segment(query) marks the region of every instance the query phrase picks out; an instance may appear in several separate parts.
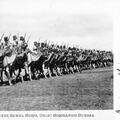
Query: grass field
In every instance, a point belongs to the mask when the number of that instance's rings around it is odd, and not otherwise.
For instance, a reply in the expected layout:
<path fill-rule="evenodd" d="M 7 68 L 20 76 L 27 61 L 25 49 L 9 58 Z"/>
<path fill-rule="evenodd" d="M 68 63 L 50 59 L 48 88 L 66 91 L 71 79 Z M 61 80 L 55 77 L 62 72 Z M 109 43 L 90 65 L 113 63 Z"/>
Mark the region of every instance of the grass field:
<path fill-rule="evenodd" d="M 113 109 L 113 72 L 112 68 L 99 68 L 101 69 L 87 70 L 83 71 L 82 73 L 78 73 L 56 77 L 46 79 L 34 80 L 30 82 L 31 81 L 26 81 L 23 83 L 17 83 L 16 85 L 10 86 L 1 86 L 0 89 L 0 110 L 92 110 L 109 109 Z"/>

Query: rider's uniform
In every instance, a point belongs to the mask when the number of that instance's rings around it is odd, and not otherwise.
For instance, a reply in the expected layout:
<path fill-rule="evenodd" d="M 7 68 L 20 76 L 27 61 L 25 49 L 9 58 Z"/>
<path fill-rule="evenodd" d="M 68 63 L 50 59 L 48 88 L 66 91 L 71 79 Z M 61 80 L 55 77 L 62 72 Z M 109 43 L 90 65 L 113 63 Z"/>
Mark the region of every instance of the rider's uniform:
<path fill-rule="evenodd" d="M 19 49 L 19 45 L 18 40 L 15 40 L 12 44 L 13 49 L 16 54 L 17 54 Z"/>
<path fill-rule="evenodd" d="M 36 54 L 40 54 L 41 56 L 42 52 L 42 48 L 36 43 L 35 45 L 34 43 L 33 50 Z"/>
<path fill-rule="evenodd" d="M 10 52 L 12 49 L 12 43 L 8 42 L 4 42 L 6 43 L 3 43 L 2 49 L 4 50 L 4 54 L 10 53 Z"/>
<path fill-rule="evenodd" d="M 36 52 L 37 52 L 38 48 L 35 44 L 33 47 L 33 51 Z"/>
<path fill-rule="evenodd" d="M 28 45 L 27 44 L 25 41 L 23 41 L 20 46 L 21 46 L 22 51 L 23 53 L 26 49 Z"/>
<path fill-rule="evenodd" d="M 8 40 L 7 42 L 4 42 L 2 46 L 3 51 L 2 56 L 4 57 L 3 64 L 4 68 L 5 67 L 9 64 L 11 63 L 11 59 L 9 59 L 12 54 L 11 55 L 12 51 L 12 42 L 11 44 Z M 12 57 L 12 59 L 13 59 L 13 58 Z"/>
<path fill-rule="evenodd" d="M 16 43 L 17 51 L 18 56 L 19 55 L 24 52 L 27 46 L 27 43 L 22 41 L 19 41 L 17 45 Z"/>

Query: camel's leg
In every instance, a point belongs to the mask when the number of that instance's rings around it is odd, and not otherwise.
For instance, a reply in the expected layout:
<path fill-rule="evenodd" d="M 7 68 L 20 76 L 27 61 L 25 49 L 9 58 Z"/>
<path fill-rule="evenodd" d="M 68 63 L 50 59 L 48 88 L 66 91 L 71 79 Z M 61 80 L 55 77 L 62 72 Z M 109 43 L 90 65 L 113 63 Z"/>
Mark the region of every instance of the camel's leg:
<path fill-rule="evenodd" d="M 49 70 L 45 69 L 45 64 L 42 65 L 42 67 L 44 76 L 47 80 L 47 76 L 46 75 L 48 71 Z"/>
<path fill-rule="evenodd" d="M 11 83 L 12 79 L 11 77 L 10 79 L 10 76 L 6 69 L 8 68 L 5 68 L 4 71 L 7 78 L 9 82 L 10 87 L 12 85 L 12 81 Z"/>
<path fill-rule="evenodd" d="M 0 78 L 2 85 L 4 83 L 3 78 L 3 68 L 1 68 L 0 71 Z"/>

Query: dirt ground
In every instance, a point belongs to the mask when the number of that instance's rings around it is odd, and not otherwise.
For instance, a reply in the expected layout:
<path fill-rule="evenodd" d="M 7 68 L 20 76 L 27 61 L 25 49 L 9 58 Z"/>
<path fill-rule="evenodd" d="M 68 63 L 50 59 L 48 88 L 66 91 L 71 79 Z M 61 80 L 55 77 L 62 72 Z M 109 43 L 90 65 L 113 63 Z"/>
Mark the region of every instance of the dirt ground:
<path fill-rule="evenodd" d="M 26 81 L 23 83 L 17 83 L 16 85 L 10 86 L 0 86 L 0 110 L 52 110 L 98 110 L 113 109 L 113 69 L 111 68 L 99 68 L 101 69 L 87 70 L 83 71 L 82 73 L 78 73 L 66 75 L 44 79 L 30 81 Z"/>

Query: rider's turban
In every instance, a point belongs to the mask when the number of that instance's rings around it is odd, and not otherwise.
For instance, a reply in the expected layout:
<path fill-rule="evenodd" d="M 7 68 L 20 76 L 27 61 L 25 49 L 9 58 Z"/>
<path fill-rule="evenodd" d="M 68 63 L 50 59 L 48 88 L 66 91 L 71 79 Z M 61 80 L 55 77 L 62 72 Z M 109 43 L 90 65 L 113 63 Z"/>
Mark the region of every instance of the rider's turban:
<path fill-rule="evenodd" d="M 6 42 L 10 40 L 9 39 L 8 37 L 4 37 L 4 41 Z"/>
<path fill-rule="evenodd" d="M 17 36 L 15 34 L 13 37 L 13 40 L 16 40 L 17 38 Z"/>
<path fill-rule="evenodd" d="M 20 40 L 23 41 L 25 40 L 23 36 L 20 36 Z"/>

